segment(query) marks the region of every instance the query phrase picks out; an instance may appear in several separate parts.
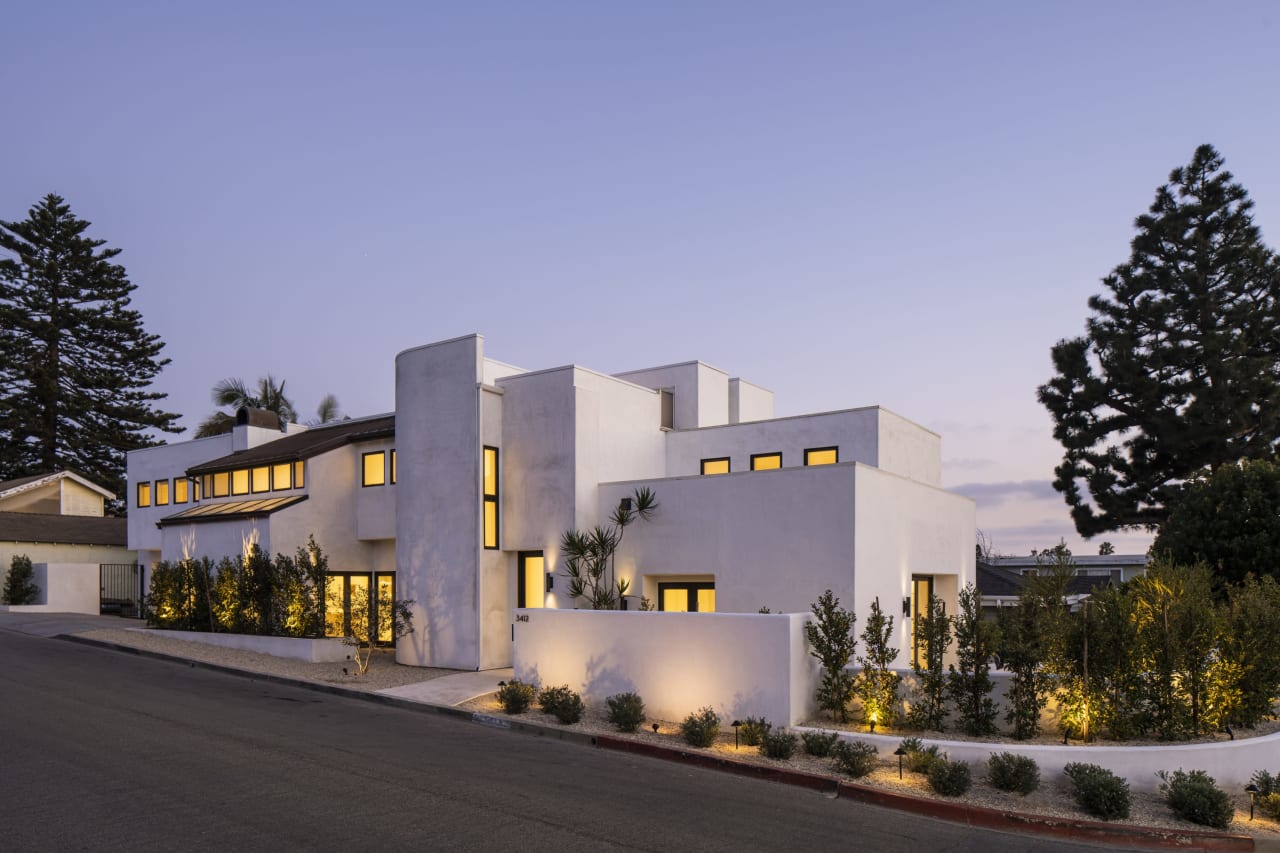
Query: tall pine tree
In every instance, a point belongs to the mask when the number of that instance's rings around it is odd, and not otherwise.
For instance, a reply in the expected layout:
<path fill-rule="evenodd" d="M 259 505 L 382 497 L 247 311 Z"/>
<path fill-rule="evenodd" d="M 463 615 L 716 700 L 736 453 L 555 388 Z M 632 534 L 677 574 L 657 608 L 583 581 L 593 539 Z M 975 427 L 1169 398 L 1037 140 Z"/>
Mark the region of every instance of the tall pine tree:
<path fill-rule="evenodd" d="M 158 410 L 153 404 L 167 395 L 149 390 L 152 381 L 169 360 L 159 358 L 164 342 L 144 329 L 141 314 L 129 307 L 134 286 L 122 266 L 110 262 L 121 250 L 103 247 L 105 241 L 84 236 L 91 223 L 76 218 L 62 198 L 51 193 L 30 209 L 26 221 L 0 221 L 0 261 L 0 480 L 71 468 L 123 496 L 126 451 L 158 444 L 153 431 L 180 432 L 174 423 L 178 415 Z"/>
<path fill-rule="evenodd" d="M 1262 241 L 1251 215 L 1253 205 L 1212 146 L 1201 145 L 1188 165 L 1174 170 L 1146 214 L 1137 218 L 1130 259 L 1102 280 L 1109 294 L 1092 296 L 1085 336 L 1058 342 L 1051 351 L 1057 375 L 1039 389 L 1039 399 L 1055 419 L 1055 436 L 1066 450 L 1054 484 L 1070 506 L 1077 531 L 1085 536 L 1122 528 L 1159 526 L 1188 478 L 1239 459 L 1269 457 L 1280 440 L 1280 409 L 1271 403 L 1280 395 L 1280 260 Z"/>

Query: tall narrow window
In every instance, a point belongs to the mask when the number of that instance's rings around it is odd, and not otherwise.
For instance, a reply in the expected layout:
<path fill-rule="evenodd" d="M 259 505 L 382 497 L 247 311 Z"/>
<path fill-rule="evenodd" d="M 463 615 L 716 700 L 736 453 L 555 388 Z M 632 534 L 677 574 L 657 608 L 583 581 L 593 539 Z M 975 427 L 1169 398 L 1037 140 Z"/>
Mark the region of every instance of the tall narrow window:
<path fill-rule="evenodd" d="M 499 518 L 498 497 L 499 481 L 498 458 L 498 448 L 486 446 L 483 449 L 483 548 L 488 549 L 497 549 L 499 540 Z"/>
<path fill-rule="evenodd" d="M 251 487 L 253 493 L 261 493 L 270 491 L 270 466 L 260 466 L 252 469 L 251 474 Z"/>
<path fill-rule="evenodd" d="M 292 465 L 289 463 L 282 463 L 272 466 L 272 490 L 277 491 L 288 490 L 292 488 Z"/>
<path fill-rule="evenodd" d="M 804 458 L 806 466 L 813 466 L 835 464 L 838 462 L 838 447 L 825 447 L 819 448 L 806 449 Z"/>
<path fill-rule="evenodd" d="M 141 508 L 151 506 L 151 482 L 142 482 L 137 484 L 136 501 L 136 505 Z"/>
<path fill-rule="evenodd" d="M 160 506 L 165 506 L 169 504 L 169 483 L 168 479 L 154 481 L 154 493 L 155 505 Z"/>
<path fill-rule="evenodd" d="M 189 482 L 186 478 L 180 477 L 175 477 L 173 481 L 173 504 L 185 504 L 188 502 Z"/>
<path fill-rule="evenodd" d="M 756 471 L 778 469 L 782 467 L 782 452 L 773 452 L 771 453 L 752 454 L 751 459 L 751 470 Z"/>
<path fill-rule="evenodd" d="M 300 489 L 305 487 L 305 476 L 306 462 L 301 460 L 293 463 L 293 488 Z"/>
<path fill-rule="evenodd" d="M 721 458 L 710 458 L 701 460 L 701 475 L 712 475 L 725 474 L 730 472 L 730 457 L 723 457 Z"/>
<path fill-rule="evenodd" d="M 390 482 L 394 485 L 397 481 L 397 458 L 396 451 L 393 447 L 390 452 L 390 467 L 391 477 Z"/>
<path fill-rule="evenodd" d="M 530 552 L 520 552 L 518 556 L 517 608 L 541 608 L 545 606 L 546 579 L 544 554 L 541 550 Z"/>
<path fill-rule="evenodd" d="M 930 603 L 933 596 L 933 576 L 912 575 L 911 611 L 912 623 L 912 662 L 913 666 L 925 667 L 927 651 L 927 639 L 921 635 L 921 619 L 929 616 Z"/>
<path fill-rule="evenodd" d="M 367 487 L 384 485 L 386 481 L 385 466 L 385 451 L 366 452 L 362 456 L 362 486 Z"/>

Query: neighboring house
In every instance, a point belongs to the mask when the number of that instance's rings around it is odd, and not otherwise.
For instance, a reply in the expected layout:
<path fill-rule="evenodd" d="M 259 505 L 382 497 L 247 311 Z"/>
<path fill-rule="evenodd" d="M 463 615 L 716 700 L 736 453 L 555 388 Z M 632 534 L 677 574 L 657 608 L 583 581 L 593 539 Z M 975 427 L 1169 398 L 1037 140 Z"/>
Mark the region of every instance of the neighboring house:
<path fill-rule="evenodd" d="M 26 555 L 35 563 L 102 563 L 121 564 L 135 562 L 135 555 L 127 546 L 126 519 L 104 517 L 104 502 L 115 498 L 111 492 L 69 470 L 0 482 L 0 573 L 7 572 L 14 554 Z"/>
<path fill-rule="evenodd" d="M 1104 578 L 1118 585 L 1146 573 L 1148 558 L 1145 554 L 1115 554 L 1074 556 L 1070 558 L 1075 567 L 1075 574 L 1079 577 Z M 1033 575 L 1047 572 L 1052 560 L 1048 557 L 1039 558 L 1031 556 L 996 556 L 989 559 L 990 565 L 1022 575 Z"/>
<path fill-rule="evenodd" d="M 974 579 L 974 501 L 942 490 L 940 436 L 878 406 L 774 419 L 772 392 L 702 363 L 690 362 L 610 376 L 574 365 L 530 372 L 483 357 L 483 338 L 474 335 L 407 350 L 396 358 L 396 412 L 308 428 L 259 422 L 260 414 L 242 410 L 231 434 L 130 452 L 129 541 L 146 564 L 190 556 L 237 556 L 253 541 L 270 553 L 291 553 L 313 535 L 330 557 L 334 631 L 353 589 L 376 585 L 414 602 L 416 632 L 396 644 L 400 663 L 468 669 L 510 666 L 517 609 L 576 606 L 568 596 L 558 546 L 565 530 L 605 524 L 613 507 L 640 487 L 652 489 L 660 505 L 655 519 L 628 527 L 613 570 L 632 584 L 631 610 L 644 595 L 662 610 L 805 611 L 828 588 L 863 619 L 874 598 L 895 618 L 895 645 L 911 649 L 910 615 L 933 591 L 954 609 L 958 588 Z"/>
<path fill-rule="evenodd" d="M 977 586 L 981 595 L 984 613 L 992 619 L 999 608 L 1015 605 L 1027 578 L 1047 572 L 1047 564 L 1035 557 L 994 557 L 989 560 L 978 560 L 977 565 Z M 1067 597 L 1089 595 L 1095 588 L 1119 584 L 1146 573 L 1147 555 L 1075 556 L 1071 558 L 1076 567 L 1075 574 L 1067 584 Z"/>

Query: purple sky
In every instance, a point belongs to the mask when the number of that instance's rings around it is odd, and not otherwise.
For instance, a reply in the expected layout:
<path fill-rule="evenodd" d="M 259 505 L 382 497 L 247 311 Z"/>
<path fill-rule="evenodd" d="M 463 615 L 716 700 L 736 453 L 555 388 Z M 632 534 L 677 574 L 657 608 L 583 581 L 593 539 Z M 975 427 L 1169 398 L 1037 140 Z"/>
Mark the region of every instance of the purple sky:
<path fill-rule="evenodd" d="M 1280 242 L 1279 8 L 1272 3 L 939 4 L 555 3 L 390 4 L 52 3 L 6 8 L 0 62 L 0 219 L 19 219 L 44 193 L 58 192 L 115 247 L 138 287 L 135 302 L 173 360 L 159 384 L 189 426 L 210 411 L 209 389 L 218 378 L 276 373 L 304 412 L 331 390 L 354 416 L 393 408 L 393 355 L 413 345 L 479 330 L 492 357 L 533 369 L 572 362 L 609 372 L 698 358 L 774 390 L 779 415 L 879 403 L 943 434 L 944 483 L 979 499 L 979 524 L 1005 554 L 1066 541 L 1080 553 L 1096 553 L 1097 542 L 1081 543 L 1049 481 L 1060 454 L 1034 390 L 1051 375 L 1050 346 L 1080 332 L 1101 276 L 1126 258 L 1133 218 L 1150 204 L 1155 188 L 1203 142 L 1214 143 L 1257 203 L 1256 219 L 1271 246 Z M 1107 535 L 1121 551 L 1146 549 L 1146 535 Z"/>

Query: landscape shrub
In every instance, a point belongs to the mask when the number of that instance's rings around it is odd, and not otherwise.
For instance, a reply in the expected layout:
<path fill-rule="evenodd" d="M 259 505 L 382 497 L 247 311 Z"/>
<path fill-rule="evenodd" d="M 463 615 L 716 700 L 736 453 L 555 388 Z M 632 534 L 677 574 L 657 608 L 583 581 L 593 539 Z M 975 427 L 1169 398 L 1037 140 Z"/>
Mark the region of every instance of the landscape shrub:
<path fill-rule="evenodd" d="M 1078 806 L 1087 813 L 1104 820 L 1126 819 L 1130 814 L 1132 798 L 1128 783 L 1108 770 L 1097 765 L 1074 762 L 1064 766 L 1064 773 L 1071 780 L 1074 798 Z"/>
<path fill-rule="evenodd" d="M 536 695 L 536 690 L 534 685 L 521 682 L 516 678 L 504 684 L 500 685 L 497 695 L 498 700 L 502 707 L 504 712 L 510 715 L 522 714 L 530 708 Z"/>
<path fill-rule="evenodd" d="M 930 745 L 927 749 L 919 738 L 907 737 L 900 742 L 900 748 L 904 750 L 904 764 L 907 769 L 914 772 L 927 774 L 933 763 L 942 758 L 938 745 Z"/>
<path fill-rule="evenodd" d="M 635 732 L 644 721 L 644 704 L 640 696 L 634 692 L 625 692 L 607 697 L 606 702 L 608 709 L 608 721 L 616 727 L 619 731 L 628 733 Z"/>
<path fill-rule="evenodd" d="M 870 774 L 876 767 L 878 763 L 878 752 L 875 746 L 867 742 L 840 740 L 830 749 L 834 764 L 838 770 L 854 778 L 861 778 Z"/>
<path fill-rule="evenodd" d="M 988 761 L 988 779 L 992 786 L 1003 791 L 1015 792 L 1025 796 L 1035 791 L 1039 787 L 1040 779 L 1037 763 L 1030 757 L 1008 752 L 1003 752 L 991 755 Z"/>
<path fill-rule="evenodd" d="M 14 555 L 11 560 L 10 567 L 6 576 L 1 603 L 9 605 L 24 605 L 33 604 L 39 599 L 39 589 L 34 580 L 34 572 L 33 565 L 29 557 L 25 555 Z"/>
<path fill-rule="evenodd" d="M 1255 796 L 1255 805 L 1262 813 L 1280 821 L 1280 774 L 1272 774 L 1264 770 L 1255 772 L 1250 782 L 1258 788 L 1258 792 Z"/>
<path fill-rule="evenodd" d="M 544 688 L 538 695 L 538 701 L 542 712 L 554 715 L 559 722 L 566 725 L 576 723 L 581 719 L 585 706 L 579 694 L 569 689 L 568 685 Z"/>
<path fill-rule="evenodd" d="M 741 742 L 749 746 L 760 746 L 764 738 L 773 727 L 765 718 L 747 717 L 740 727 Z"/>
<path fill-rule="evenodd" d="M 1160 789 L 1171 809 L 1181 817 L 1194 823 L 1220 829 L 1227 829 L 1234 816 L 1234 807 L 1228 794 L 1217 786 L 1215 780 L 1202 770 L 1184 771 L 1180 769 L 1171 773 L 1162 771 L 1158 774 L 1161 780 Z"/>
<path fill-rule="evenodd" d="M 806 731 L 800 735 L 806 751 L 809 755 L 817 757 L 828 757 L 839 738 L 835 732 L 812 732 Z"/>
<path fill-rule="evenodd" d="M 785 760 L 790 759 L 794 754 L 798 741 L 796 735 L 783 729 L 774 730 L 770 728 L 765 730 L 761 738 L 760 751 L 766 757 Z"/>
<path fill-rule="evenodd" d="M 962 761 L 952 761 L 944 756 L 940 756 L 933 760 L 929 767 L 927 776 L 930 787 L 936 792 L 945 796 L 957 797 L 963 795 L 971 786 L 971 773 L 969 765 Z"/>
<path fill-rule="evenodd" d="M 690 714 L 686 717 L 681 726 L 681 732 L 684 740 L 692 746 L 704 748 L 711 746 L 719 733 L 719 718 L 713 709 L 709 707 L 704 707 L 698 711 Z"/>

